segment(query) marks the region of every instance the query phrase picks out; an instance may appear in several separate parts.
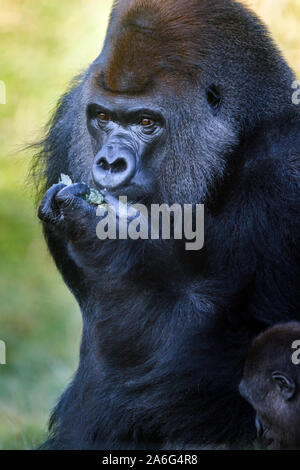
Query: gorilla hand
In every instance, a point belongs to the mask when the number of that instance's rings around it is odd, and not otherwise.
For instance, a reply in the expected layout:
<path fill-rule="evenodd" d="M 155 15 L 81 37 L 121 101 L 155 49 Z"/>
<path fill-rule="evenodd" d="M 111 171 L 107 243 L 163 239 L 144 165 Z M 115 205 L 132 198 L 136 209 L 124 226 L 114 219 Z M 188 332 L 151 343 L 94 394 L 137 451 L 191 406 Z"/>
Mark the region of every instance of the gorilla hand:
<path fill-rule="evenodd" d="M 66 237 L 68 241 L 75 242 L 88 237 L 96 237 L 96 207 L 89 204 L 82 198 L 88 193 L 89 189 L 87 185 L 83 183 L 76 183 L 69 186 L 60 183 L 52 186 L 47 192 L 38 209 L 38 217 L 48 226 L 52 226 L 52 230 L 60 232 L 60 234 Z"/>
<path fill-rule="evenodd" d="M 68 252 L 72 259 L 78 267 L 84 270 L 84 274 L 89 277 L 88 273 L 98 276 L 99 266 L 106 262 L 101 251 L 103 239 L 98 236 L 97 231 L 97 226 L 100 220 L 109 214 L 114 218 L 116 225 L 116 233 L 118 235 L 121 225 L 126 232 L 128 225 L 139 213 L 132 207 L 128 206 L 106 191 L 102 191 L 106 202 L 101 207 L 101 211 L 97 210 L 97 206 L 91 205 L 83 198 L 89 193 L 89 187 L 85 184 L 81 183 L 77 183 L 67 186 L 61 183 L 52 186 L 47 192 L 39 207 L 38 216 L 43 222 L 48 231 L 54 233 L 64 240 L 67 246 Z M 113 250 L 115 251 L 116 247 L 114 243 Z"/>

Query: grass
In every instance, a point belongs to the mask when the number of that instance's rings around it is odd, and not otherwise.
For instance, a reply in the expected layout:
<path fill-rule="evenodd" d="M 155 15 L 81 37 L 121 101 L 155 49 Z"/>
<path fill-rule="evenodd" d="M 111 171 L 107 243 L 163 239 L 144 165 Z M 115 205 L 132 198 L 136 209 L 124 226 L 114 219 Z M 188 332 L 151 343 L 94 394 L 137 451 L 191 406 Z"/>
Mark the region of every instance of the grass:
<path fill-rule="evenodd" d="M 7 365 L 0 365 L 0 449 L 32 449 L 44 440 L 49 412 L 72 375 L 76 367 L 81 329 L 80 313 L 75 302 L 63 283 L 46 250 L 36 216 L 31 189 L 25 183 L 31 156 L 30 151 L 18 152 L 25 145 L 40 138 L 42 126 L 48 119 L 58 97 L 65 89 L 70 79 L 90 62 L 99 52 L 104 36 L 111 0 L 75 0 L 71 2 L 66 0 L 1 0 L 0 19 L 0 79 L 6 84 L 7 104 L 0 106 L 0 339 L 7 343 Z M 300 5 L 298 0 L 248 0 L 250 4 L 265 17 L 288 60 L 300 72 L 299 42 Z"/>

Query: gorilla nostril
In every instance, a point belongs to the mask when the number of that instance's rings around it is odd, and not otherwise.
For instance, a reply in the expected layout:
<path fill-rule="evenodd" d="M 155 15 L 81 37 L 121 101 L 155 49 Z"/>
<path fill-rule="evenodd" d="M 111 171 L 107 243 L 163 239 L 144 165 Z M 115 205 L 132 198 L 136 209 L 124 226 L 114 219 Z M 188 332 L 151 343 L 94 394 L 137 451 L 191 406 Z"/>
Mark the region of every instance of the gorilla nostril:
<path fill-rule="evenodd" d="M 97 165 L 102 169 L 105 171 L 108 171 L 110 167 L 110 166 L 106 159 L 105 158 L 101 158 L 98 163 Z"/>
<path fill-rule="evenodd" d="M 111 168 L 112 173 L 119 173 L 124 172 L 127 168 L 127 164 L 125 159 L 119 158 L 114 162 L 112 163 Z"/>
<path fill-rule="evenodd" d="M 117 147 L 109 148 L 105 145 L 96 156 L 93 166 L 92 175 L 94 183 L 101 188 L 116 188 L 126 184 L 134 176 L 136 169 L 136 157 L 134 153 L 126 148 L 121 148 Z"/>

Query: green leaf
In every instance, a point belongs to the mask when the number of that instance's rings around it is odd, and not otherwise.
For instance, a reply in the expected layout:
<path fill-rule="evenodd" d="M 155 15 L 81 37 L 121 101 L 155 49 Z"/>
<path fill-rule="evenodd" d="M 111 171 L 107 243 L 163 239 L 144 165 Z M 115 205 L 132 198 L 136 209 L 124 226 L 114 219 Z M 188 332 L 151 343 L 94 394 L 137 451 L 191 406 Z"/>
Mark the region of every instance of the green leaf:
<path fill-rule="evenodd" d="M 89 195 L 88 193 L 85 198 L 88 203 L 90 204 L 97 205 L 101 205 L 104 201 L 104 197 L 95 189 L 90 189 Z"/>
<path fill-rule="evenodd" d="M 61 172 L 60 179 L 59 183 L 61 183 L 67 186 L 68 186 L 72 185 L 72 181 L 70 177 L 69 176 L 62 173 Z"/>

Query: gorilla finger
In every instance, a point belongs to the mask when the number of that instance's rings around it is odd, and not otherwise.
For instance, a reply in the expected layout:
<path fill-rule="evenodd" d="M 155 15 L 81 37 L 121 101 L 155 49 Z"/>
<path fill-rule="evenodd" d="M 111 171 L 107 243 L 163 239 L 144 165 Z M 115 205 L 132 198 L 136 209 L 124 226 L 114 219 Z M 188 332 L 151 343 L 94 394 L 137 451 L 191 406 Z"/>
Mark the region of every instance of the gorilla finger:
<path fill-rule="evenodd" d="M 56 195 L 55 199 L 57 204 L 63 212 L 64 216 L 70 217 L 73 219 L 78 217 L 79 220 L 83 219 L 86 216 L 91 214 L 95 215 L 96 209 L 89 204 L 82 198 L 89 192 L 89 188 L 86 184 L 82 183 L 75 183 L 75 184 L 65 187 L 60 191 Z"/>
<path fill-rule="evenodd" d="M 82 183 L 76 183 L 69 186 L 67 186 L 62 189 L 57 193 L 55 198 L 56 202 L 59 206 L 68 206 L 79 202 L 79 197 L 82 202 L 81 198 L 87 194 L 89 190 L 89 188 L 86 184 Z"/>
<path fill-rule="evenodd" d="M 55 202 L 55 197 L 58 192 L 62 190 L 65 186 L 64 184 L 60 183 L 52 186 L 48 190 L 38 208 L 38 216 L 43 222 L 56 223 L 59 221 L 61 216 L 59 208 Z"/>

